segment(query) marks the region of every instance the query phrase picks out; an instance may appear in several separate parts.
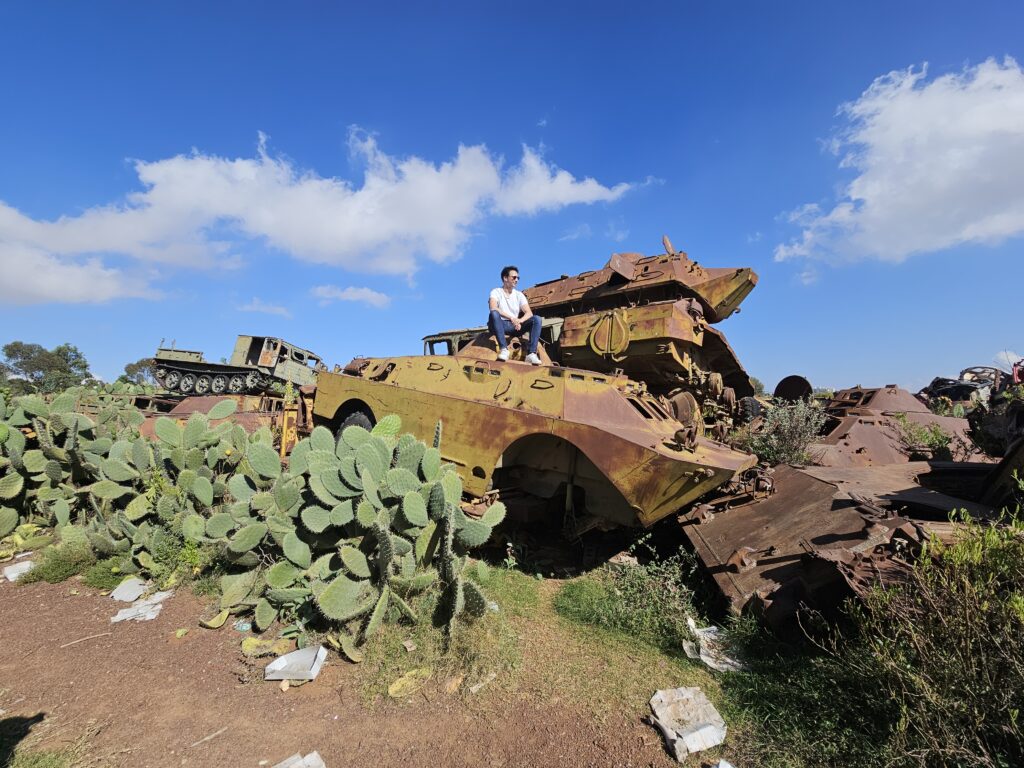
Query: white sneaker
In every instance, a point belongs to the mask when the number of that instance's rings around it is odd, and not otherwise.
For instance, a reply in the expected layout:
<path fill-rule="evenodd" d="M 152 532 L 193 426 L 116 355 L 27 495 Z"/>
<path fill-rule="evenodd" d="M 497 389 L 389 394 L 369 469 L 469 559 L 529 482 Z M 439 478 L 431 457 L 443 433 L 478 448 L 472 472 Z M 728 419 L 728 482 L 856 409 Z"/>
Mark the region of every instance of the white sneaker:
<path fill-rule="evenodd" d="M 542 361 L 536 353 L 531 353 L 525 356 L 525 361 L 533 365 L 541 365 Z"/>
<path fill-rule="evenodd" d="M 507 361 L 509 358 L 509 348 L 501 348 L 498 354 L 498 360 L 503 361 Z"/>

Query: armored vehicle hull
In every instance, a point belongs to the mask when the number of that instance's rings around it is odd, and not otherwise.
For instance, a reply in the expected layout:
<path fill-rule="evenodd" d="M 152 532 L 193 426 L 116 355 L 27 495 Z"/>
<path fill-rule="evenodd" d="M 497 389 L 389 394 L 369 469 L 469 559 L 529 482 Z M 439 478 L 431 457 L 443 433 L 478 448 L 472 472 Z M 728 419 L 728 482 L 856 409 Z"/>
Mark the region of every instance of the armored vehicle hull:
<path fill-rule="evenodd" d="M 169 391 L 200 395 L 213 394 L 259 394 L 265 392 L 274 384 L 290 383 L 301 386 L 315 383 L 316 372 L 325 368 L 321 358 L 313 353 L 277 338 L 239 335 L 232 355 L 227 364 L 213 363 L 205 360 L 201 352 L 160 347 L 154 356 L 155 377 L 159 384 Z"/>
<path fill-rule="evenodd" d="M 469 496 L 516 494 L 546 500 L 565 512 L 573 532 L 618 526 L 649 526 L 755 465 L 756 458 L 687 431 L 643 385 L 620 375 L 610 376 L 570 368 L 542 367 L 458 355 L 354 359 L 341 374 L 319 374 L 313 418 L 336 429 L 355 422 L 366 426 L 387 413 L 399 414 L 404 427 L 423 440 L 432 438 L 437 421 L 442 421 L 444 458 L 457 466 Z"/>

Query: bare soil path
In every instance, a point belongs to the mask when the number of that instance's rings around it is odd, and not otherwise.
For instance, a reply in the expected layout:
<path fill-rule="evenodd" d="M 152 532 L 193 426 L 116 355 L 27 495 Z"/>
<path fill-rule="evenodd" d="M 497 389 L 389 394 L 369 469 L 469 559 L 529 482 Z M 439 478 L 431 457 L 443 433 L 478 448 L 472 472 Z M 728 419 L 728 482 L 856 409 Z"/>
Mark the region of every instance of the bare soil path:
<path fill-rule="evenodd" d="M 318 750 L 329 768 L 448 766 L 674 766 L 655 733 L 633 713 L 614 714 L 597 721 L 576 703 L 527 692 L 485 689 L 475 696 L 447 696 L 437 684 L 403 701 L 387 701 L 368 708 L 360 699 L 357 670 L 332 655 L 317 681 L 284 692 L 258 675 L 265 661 L 249 667 L 239 653 L 240 634 L 229 627 L 211 632 L 196 626 L 206 604 L 185 590 L 178 590 L 153 622 L 110 624 L 119 604 L 73 580 L 62 584 L 0 585 L 0 719 L 45 715 L 33 728 L 31 741 L 41 749 L 55 749 L 90 732 L 88 757 L 91 765 L 139 768 L 173 766 L 269 766 L 294 753 Z M 522 666 L 529 669 L 531 646 L 526 641 Z M 105 632 L 110 633 L 60 649 L 60 645 Z M 175 638 L 177 628 L 189 628 L 185 637 Z"/>

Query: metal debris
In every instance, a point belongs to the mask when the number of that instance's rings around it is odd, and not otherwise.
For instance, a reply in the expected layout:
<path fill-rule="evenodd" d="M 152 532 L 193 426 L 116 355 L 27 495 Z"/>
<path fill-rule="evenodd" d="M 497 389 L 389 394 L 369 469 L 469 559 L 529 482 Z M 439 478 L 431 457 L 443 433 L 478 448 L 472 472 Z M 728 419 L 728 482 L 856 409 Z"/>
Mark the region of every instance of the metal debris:
<path fill-rule="evenodd" d="M 265 669 L 264 679 L 268 681 L 273 680 L 314 680 L 319 674 L 327 655 L 327 650 L 323 645 L 311 646 L 280 656 L 269 663 Z"/>
<path fill-rule="evenodd" d="M 684 650 L 690 659 L 699 659 L 709 667 L 721 672 L 739 672 L 745 670 L 745 665 L 741 662 L 726 655 L 723 649 L 724 640 L 723 631 L 720 627 L 714 626 L 699 628 L 691 617 L 687 617 L 687 623 L 698 642 L 683 641 Z"/>
<path fill-rule="evenodd" d="M 129 607 L 122 609 L 110 619 L 111 623 L 117 623 L 128 620 L 141 621 L 148 621 L 156 618 L 162 610 L 163 602 L 173 594 L 173 590 L 158 592 L 143 600 L 139 600 Z"/>
<path fill-rule="evenodd" d="M 723 743 L 727 732 L 727 727 L 722 717 L 700 689 L 694 686 L 656 691 L 650 702 L 652 712 L 651 723 L 660 730 L 666 741 L 667 749 L 679 762 L 683 762 L 688 755 L 708 749 Z"/>

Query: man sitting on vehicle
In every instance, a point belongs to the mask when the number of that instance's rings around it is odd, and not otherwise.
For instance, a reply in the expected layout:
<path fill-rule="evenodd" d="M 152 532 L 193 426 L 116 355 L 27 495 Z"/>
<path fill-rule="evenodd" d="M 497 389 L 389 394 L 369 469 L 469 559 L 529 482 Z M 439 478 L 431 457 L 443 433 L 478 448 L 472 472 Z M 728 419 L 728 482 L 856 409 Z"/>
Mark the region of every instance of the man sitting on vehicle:
<path fill-rule="evenodd" d="M 498 341 L 499 347 L 498 359 L 504 361 L 509 359 L 507 336 L 520 336 L 529 335 L 529 346 L 525 361 L 534 365 L 542 364 L 537 352 L 542 322 L 540 317 L 533 313 L 524 294 L 515 288 L 519 279 L 518 267 L 506 266 L 501 270 L 502 287 L 490 291 L 488 328 Z"/>

